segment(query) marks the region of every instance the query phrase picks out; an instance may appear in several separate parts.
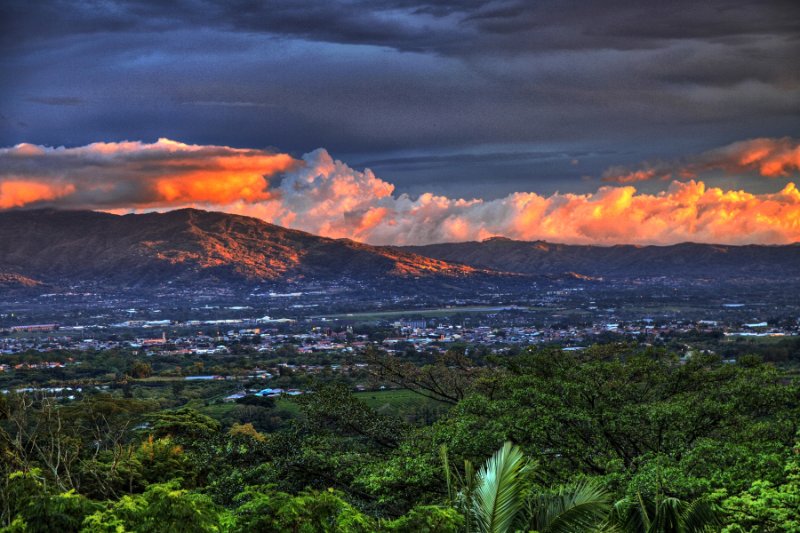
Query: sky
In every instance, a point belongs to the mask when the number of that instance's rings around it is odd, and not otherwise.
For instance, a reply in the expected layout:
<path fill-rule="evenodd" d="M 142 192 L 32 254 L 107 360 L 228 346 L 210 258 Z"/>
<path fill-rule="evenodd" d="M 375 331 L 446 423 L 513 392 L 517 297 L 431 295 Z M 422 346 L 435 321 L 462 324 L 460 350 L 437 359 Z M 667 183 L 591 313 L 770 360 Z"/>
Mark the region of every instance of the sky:
<path fill-rule="evenodd" d="M 192 206 L 257 216 L 268 221 L 333 237 L 346 237 L 376 244 L 408 244 L 481 239 L 494 236 L 588 244 L 701 242 L 782 244 L 800 241 L 800 5 L 795 1 L 465 1 L 335 0 L 24 1 L 4 0 L 0 10 L 0 209 L 52 206 L 129 212 Z"/>

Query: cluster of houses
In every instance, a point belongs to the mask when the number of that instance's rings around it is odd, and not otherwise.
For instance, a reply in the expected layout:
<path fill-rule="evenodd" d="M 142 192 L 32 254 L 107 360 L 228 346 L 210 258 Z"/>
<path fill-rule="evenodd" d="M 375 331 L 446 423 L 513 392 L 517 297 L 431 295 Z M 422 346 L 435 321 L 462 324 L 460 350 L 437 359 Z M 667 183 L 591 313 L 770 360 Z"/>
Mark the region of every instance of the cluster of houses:
<path fill-rule="evenodd" d="M 354 334 L 351 326 L 340 326 L 337 330 L 328 325 L 294 324 L 290 329 L 226 320 L 211 321 L 219 330 L 212 334 L 192 330 L 189 322 L 158 321 L 161 331 L 155 334 L 149 333 L 155 325 L 127 323 L 126 336 L 116 334 L 113 328 L 118 324 L 77 331 L 71 327 L 52 324 L 16 325 L 0 331 L 0 370 L 8 370 L 8 364 L 3 366 L 2 356 L 34 352 L 41 353 L 63 351 L 75 352 L 119 349 L 130 350 L 136 355 L 205 356 L 224 355 L 246 351 L 269 354 L 286 347 L 292 355 L 316 353 L 358 353 L 370 347 L 377 347 L 390 352 L 402 352 L 412 347 L 420 351 L 444 352 L 453 343 L 487 346 L 497 350 L 513 345 L 530 345 L 554 343 L 572 346 L 593 342 L 604 335 L 613 334 L 634 338 L 656 339 L 660 336 L 698 331 L 720 332 L 727 336 L 787 336 L 800 334 L 800 320 L 780 327 L 759 320 L 747 323 L 727 324 L 717 320 L 669 321 L 644 318 L 638 320 L 603 322 L 583 326 L 569 325 L 509 325 L 499 326 L 454 324 L 445 319 L 432 320 L 418 319 L 401 320 L 384 324 L 383 332 L 390 331 L 390 336 Z M 56 368 L 66 363 L 49 363 L 37 362 L 28 368 Z"/>
<path fill-rule="evenodd" d="M 248 395 L 252 395 L 258 397 L 277 398 L 284 395 L 293 396 L 298 396 L 308 392 L 297 389 L 269 388 L 265 388 L 260 390 L 254 389 L 251 390 L 238 392 L 225 397 L 223 401 L 228 402 L 236 401 L 243 398 Z"/>
<path fill-rule="evenodd" d="M 43 370 L 61 368 L 71 365 L 79 365 L 81 361 L 77 361 L 73 358 L 69 358 L 65 361 L 52 361 L 30 362 L 22 362 L 14 364 L 9 364 L 0 362 L 0 372 L 7 372 L 11 370 Z"/>

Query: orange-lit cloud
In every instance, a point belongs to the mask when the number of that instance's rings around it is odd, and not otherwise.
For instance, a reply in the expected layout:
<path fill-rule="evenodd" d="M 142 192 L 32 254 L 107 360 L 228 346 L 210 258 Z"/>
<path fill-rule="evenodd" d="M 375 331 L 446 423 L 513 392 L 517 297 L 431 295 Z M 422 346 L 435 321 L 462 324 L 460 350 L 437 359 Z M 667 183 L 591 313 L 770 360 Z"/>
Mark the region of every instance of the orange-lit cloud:
<path fill-rule="evenodd" d="M 541 195 L 524 191 L 494 200 L 458 199 L 427 193 L 415 197 L 394 193 L 394 186 L 367 171 L 354 170 L 321 148 L 296 160 L 287 155 L 224 147 L 187 145 L 163 139 L 154 144 L 130 143 L 101 143 L 70 149 L 21 145 L 0 151 L 0 207 L 47 205 L 125 210 L 141 210 L 191 206 L 256 216 L 270 222 L 336 238 L 344 237 L 377 244 L 416 244 L 449 241 L 478 240 L 493 236 L 572 243 L 611 244 L 619 243 L 664 244 L 688 241 L 737 244 L 752 243 L 780 244 L 800 241 L 800 193 L 793 183 L 774 193 L 758 194 L 709 186 L 699 179 L 674 180 L 662 193 L 642 194 L 633 186 L 605 186 L 592 193 Z M 757 168 L 761 174 L 790 172 L 797 167 L 788 143 L 757 141 L 739 143 L 720 149 L 725 155 L 711 158 L 718 169 L 721 161 L 737 161 L 735 168 Z"/>
<path fill-rule="evenodd" d="M 755 194 L 706 186 L 702 181 L 674 182 L 661 194 L 641 194 L 632 186 L 605 186 L 590 194 L 557 194 L 545 196 L 534 193 L 516 193 L 496 200 L 454 199 L 427 193 L 415 198 L 405 195 L 392 195 L 393 187 L 368 171 L 360 172 L 332 159 L 326 151 L 320 150 L 304 156 L 304 165 L 282 178 L 279 198 L 265 202 L 229 206 L 229 210 L 331 237 L 346 237 L 377 244 L 412 244 L 483 239 L 494 235 L 518 239 L 591 244 L 635 243 L 640 244 L 666 244 L 689 241 L 739 244 L 748 243 L 787 243 L 800 241 L 800 192 L 792 183 L 774 194 Z"/>
<path fill-rule="evenodd" d="M 180 206 L 190 202 L 214 203 L 259 202 L 269 198 L 269 177 L 292 168 L 298 162 L 289 155 L 264 151 L 216 146 L 189 145 L 166 139 L 160 139 L 154 143 L 131 142 L 96 143 L 74 148 L 53 148 L 22 143 L 10 148 L 0 149 L 0 183 L 4 184 L 0 198 L 0 207 L 55 203 L 60 206 L 102 208 L 142 208 Z"/>
<path fill-rule="evenodd" d="M 744 173 L 756 173 L 761 176 L 771 178 L 792 176 L 800 171 L 800 141 L 787 137 L 782 138 L 758 138 L 733 143 L 723 147 L 705 152 L 697 156 L 681 161 L 649 163 L 642 168 L 633 170 L 622 167 L 613 167 L 604 173 L 603 180 L 607 182 L 626 184 L 658 178 L 665 179 L 692 179 L 704 173 L 715 171 L 721 171 L 729 174 Z"/>
<path fill-rule="evenodd" d="M 0 182 L 0 209 L 20 207 L 33 203 L 43 201 L 50 201 L 73 193 L 75 188 L 71 184 L 59 185 L 27 180 L 9 180 Z"/>

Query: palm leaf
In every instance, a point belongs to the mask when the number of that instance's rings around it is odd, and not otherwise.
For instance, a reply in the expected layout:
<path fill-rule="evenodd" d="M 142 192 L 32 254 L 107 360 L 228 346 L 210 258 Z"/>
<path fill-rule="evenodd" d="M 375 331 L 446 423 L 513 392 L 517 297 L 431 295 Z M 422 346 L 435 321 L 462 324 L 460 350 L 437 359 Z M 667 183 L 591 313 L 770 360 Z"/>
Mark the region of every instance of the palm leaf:
<path fill-rule="evenodd" d="M 652 508 L 652 501 L 644 499 L 641 494 L 637 492 L 635 498 L 629 497 L 620 500 L 614 503 L 608 518 L 606 525 L 606 530 L 610 532 L 639 533 L 646 533 L 651 528 L 651 515 L 655 515 L 655 509 Z"/>
<path fill-rule="evenodd" d="M 650 501 L 646 502 L 640 492 L 636 492 L 636 502 L 635 506 L 632 510 L 633 519 L 638 521 L 641 525 L 641 529 L 635 530 L 646 532 L 651 528 L 652 522 L 651 515 L 656 515 L 656 509 L 651 509 L 652 505 Z"/>
<path fill-rule="evenodd" d="M 510 530 L 522 507 L 522 500 L 520 493 L 523 487 L 521 482 L 520 475 L 526 465 L 525 457 L 519 448 L 507 441 L 503 447 L 488 459 L 476 476 L 476 484 L 472 497 L 472 511 L 479 531 L 486 533 L 505 533 Z"/>
<path fill-rule="evenodd" d="M 659 499 L 654 519 L 647 531 L 654 533 L 682 533 L 682 513 L 685 505 L 681 500 L 671 497 L 664 497 Z"/>
<path fill-rule="evenodd" d="M 449 504 L 453 506 L 455 499 L 455 495 L 452 480 L 452 474 L 448 457 L 448 449 L 446 444 L 442 444 L 440 448 L 440 456 L 443 466 L 445 477 L 447 491 Z"/>
<path fill-rule="evenodd" d="M 638 492 L 635 497 L 630 497 L 616 502 L 612 509 L 606 526 L 608 531 L 631 533 L 700 533 L 720 524 L 718 513 L 712 505 L 701 499 L 687 503 L 676 498 L 659 496 L 645 498 Z"/>
<path fill-rule="evenodd" d="M 721 525 L 719 514 L 712 504 L 700 498 L 691 502 L 682 513 L 682 525 L 685 531 L 689 533 L 697 533 L 705 531 L 710 527 Z"/>
<path fill-rule="evenodd" d="M 573 486 L 563 487 L 553 494 L 538 495 L 533 497 L 531 519 L 527 528 L 550 533 L 569 533 L 577 531 L 588 531 L 597 529 L 605 520 L 611 508 L 611 497 L 603 488 L 596 484 L 589 482 L 584 482 Z"/>

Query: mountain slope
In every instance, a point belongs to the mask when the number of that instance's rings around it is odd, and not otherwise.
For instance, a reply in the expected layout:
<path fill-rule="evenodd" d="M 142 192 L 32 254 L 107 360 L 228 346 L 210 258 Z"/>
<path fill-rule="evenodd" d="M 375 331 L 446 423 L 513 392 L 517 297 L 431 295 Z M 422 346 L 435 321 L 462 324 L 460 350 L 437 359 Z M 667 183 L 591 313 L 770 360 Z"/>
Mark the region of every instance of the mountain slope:
<path fill-rule="evenodd" d="M 434 277 L 451 278 L 469 276 L 476 273 L 476 269 L 419 256 L 396 249 L 375 247 L 347 240 L 334 240 L 276 226 L 254 218 L 192 209 L 184 209 L 163 213 L 116 215 L 101 212 L 44 210 L 0 212 L 0 272 L 8 272 L 42 281 L 65 280 L 89 280 L 118 285 L 137 286 L 167 282 L 219 281 L 228 283 L 259 280 L 282 281 L 301 278 L 330 279 L 346 276 L 355 279 L 370 279 L 414 277 Z"/>
<path fill-rule="evenodd" d="M 740 277 L 760 277 L 774 279 L 789 277 L 800 278 L 800 244 L 777 246 L 748 245 L 738 246 L 686 243 L 669 246 L 643 246 L 621 245 L 607 247 L 556 244 L 540 241 L 527 242 L 500 238 L 492 238 L 481 242 L 446 243 L 401 248 L 406 251 L 446 261 L 458 262 L 480 268 L 486 268 L 518 273 L 550 275 L 574 272 L 583 275 L 613 277 L 646 277 L 659 276 L 705 278 Z"/>

